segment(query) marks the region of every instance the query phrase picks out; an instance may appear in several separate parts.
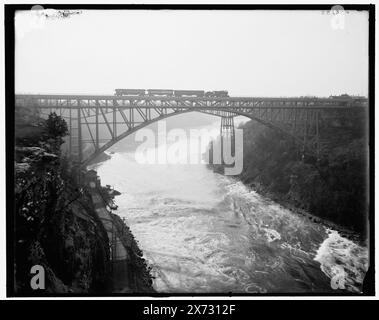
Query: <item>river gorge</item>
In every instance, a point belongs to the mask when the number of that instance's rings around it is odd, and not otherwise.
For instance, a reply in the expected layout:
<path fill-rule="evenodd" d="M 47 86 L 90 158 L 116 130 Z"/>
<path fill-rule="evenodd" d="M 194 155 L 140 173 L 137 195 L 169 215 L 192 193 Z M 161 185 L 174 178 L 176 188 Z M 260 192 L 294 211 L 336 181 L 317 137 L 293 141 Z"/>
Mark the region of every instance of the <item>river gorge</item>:
<path fill-rule="evenodd" d="M 215 173 L 204 164 L 141 164 L 136 162 L 135 151 L 127 147 L 129 137 L 110 151 L 111 159 L 92 166 L 98 173 L 103 184 L 109 184 L 122 194 L 115 199 L 118 206 L 117 214 L 126 219 L 152 270 L 155 291 L 163 293 L 242 293 L 246 294 L 269 293 L 361 293 L 363 280 L 368 267 L 368 248 L 342 236 L 338 232 L 291 211 L 251 190 L 236 178 Z M 203 127 L 214 130 L 219 124 Z M 187 143 L 179 139 L 176 144 Z"/>

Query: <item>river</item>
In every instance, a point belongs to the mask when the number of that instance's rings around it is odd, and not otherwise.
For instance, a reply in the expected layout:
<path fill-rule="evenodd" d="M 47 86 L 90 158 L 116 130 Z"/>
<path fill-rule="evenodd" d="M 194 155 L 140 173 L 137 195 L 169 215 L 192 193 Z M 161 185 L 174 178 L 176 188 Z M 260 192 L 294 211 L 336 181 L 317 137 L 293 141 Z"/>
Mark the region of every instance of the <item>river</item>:
<path fill-rule="evenodd" d="M 286 209 L 251 190 L 234 178 L 215 173 L 202 164 L 141 164 L 136 162 L 134 151 L 127 150 L 125 141 L 111 153 L 112 158 L 93 167 L 97 170 L 103 185 L 109 184 L 122 193 L 115 199 L 118 206 L 117 213 L 126 220 L 142 249 L 155 277 L 153 286 L 158 292 L 171 293 L 340 293 L 348 292 L 359 293 L 368 264 L 368 249 L 342 236 L 338 233 Z M 184 143 L 180 140 L 174 143 Z"/>

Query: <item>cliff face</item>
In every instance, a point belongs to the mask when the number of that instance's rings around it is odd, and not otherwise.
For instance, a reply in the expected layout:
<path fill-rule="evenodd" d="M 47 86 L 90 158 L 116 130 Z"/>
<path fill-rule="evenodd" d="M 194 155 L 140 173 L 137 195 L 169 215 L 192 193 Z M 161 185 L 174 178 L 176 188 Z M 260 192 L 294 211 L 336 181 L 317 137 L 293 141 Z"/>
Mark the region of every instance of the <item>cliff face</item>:
<path fill-rule="evenodd" d="M 30 270 L 33 265 L 39 265 L 45 268 L 45 293 L 91 292 L 106 289 L 109 261 L 108 238 L 102 226 L 96 218 L 89 196 L 74 178 L 76 174 L 69 161 L 60 157 L 60 147 L 62 139 L 59 133 L 55 135 L 42 120 L 37 118 L 24 113 L 17 117 L 15 159 L 15 270 L 15 294 L 41 294 L 40 290 L 32 290 L 30 283 L 31 274 Z"/>
<path fill-rule="evenodd" d="M 61 158 L 60 149 L 65 131 L 63 120 L 58 117 L 46 122 L 28 111 L 18 110 L 16 114 L 15 177 L 15 208 L 14 215 L 15 231 L 14 235 L 15 269 L 15 278 L 14 295 L 37 295 L 63 293 L 106 293 L 112 291 L 112 268 L 108 235 L 96 212 L 88 187 L 78 181 L 79 172 L 68 159 Z M 35 265 L 41 265 L 45 271 L 45 290 L 32 290 L 30 283 L 32 277 L 31 268 Z M 136 259 L 136 276 L 151 285 L 150 275 L 142 257 L 140 261 Z"/>

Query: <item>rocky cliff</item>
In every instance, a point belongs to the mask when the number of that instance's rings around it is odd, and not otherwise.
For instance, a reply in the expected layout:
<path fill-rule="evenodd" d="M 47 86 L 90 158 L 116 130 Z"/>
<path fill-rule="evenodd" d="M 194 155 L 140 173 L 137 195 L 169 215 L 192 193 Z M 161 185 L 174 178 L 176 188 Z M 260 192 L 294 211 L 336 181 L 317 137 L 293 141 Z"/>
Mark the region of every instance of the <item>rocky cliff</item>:
<path fill-rule="evenodd" d="M 83 294 L 105 294 L 111 291 L 112 275 L 108 235 L 98 217 L 87 188 L 78 178 L 82 173 L 69 159 L 61 157 L 60 148 L 67 130 L 64 120 L 53 114 L 46 121 L 27 109 L 17 109 L 16 114 L 15 178 L 14 243 L 15 262 L 14 260 L 14 295 L 36 295 L 70 293 Z M 152 290 L 149 271 L 133 238 L 127 242 L 132 251 L 139 253 L 139 259 L 135 258 L 131 263 L 135 265 L 134 274 L 137 279 L 132 291 Z M 36 265 L 42 266 L 45 271 L 45 290 L 33 290 L 30 283 L 32 277 L 31 268 Z"/>

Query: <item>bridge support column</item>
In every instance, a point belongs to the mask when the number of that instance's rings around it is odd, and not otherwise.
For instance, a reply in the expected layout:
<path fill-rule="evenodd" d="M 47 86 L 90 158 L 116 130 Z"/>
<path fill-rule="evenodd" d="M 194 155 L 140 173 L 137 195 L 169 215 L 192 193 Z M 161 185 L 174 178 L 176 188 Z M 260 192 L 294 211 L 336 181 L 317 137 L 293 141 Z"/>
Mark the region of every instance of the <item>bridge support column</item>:
<path fill-rule="evenodd" d="M 96 141 L 95 150 L 97 151 L 99 148 L 99 122 L 98 118 L 99 114 L 99 110 L 98 106 L 96 106 L 95 123 L 96 137 Z"/>
<path fill-rule="evenodd" d="M 320 158 L 320 142 L 319 125 L 319 111 L 316 111 L 315 116 L 315 129 L 316 133 L 315 138 L 315 144 L 317 160 L 321 159 Z"/>
<path fill-rule="evenodd" d="M 320 110 L 308 110 L 306 114 L 303 125 L 303 130 L 302 135 L 303 133 L 302 152 L 302 159 L 305 159 L 306 154 L 311 155 L 319 160 L 321 151 L 319 126 L 320 124 Z"/>
<path fill-rule="evenodd" d="M 235 155 L 235 136 L 234 121 L 234 117 L 229 115 L 223 115 L 221 118 L 220 134 L 221 150 L 221 164 L 225 164 L 224 157 L 225 159 L 224 152 L 227 153 L 226 154 L 230 152 L 229 156 L 234 157 Z M 224 151 L 224 147 L 228 148 Z"/>
<path fill-rule="evenodd" d="M 77 115 L 78 119 L 78 149 L 79 163 L 81 163 L 83 158 L 82 153 L 82 136 L 81 119 L 81 115 L 80 100 L 77 101 L 78 107 L 78 111 Z"/>
<path fill-rule="evenodd" d="M 69 108 L 69 139 L 68 138 L 69 142 L 69 154 L 71 157 L 72 153 L 72 110 L 73 109 Z M 69 103 L 67 100 L 67 106 L 69 107 Z"/>

